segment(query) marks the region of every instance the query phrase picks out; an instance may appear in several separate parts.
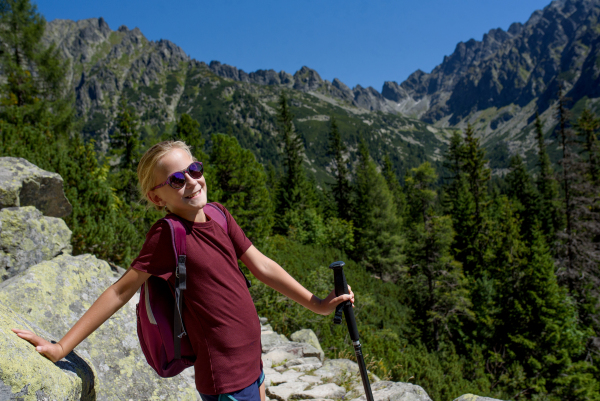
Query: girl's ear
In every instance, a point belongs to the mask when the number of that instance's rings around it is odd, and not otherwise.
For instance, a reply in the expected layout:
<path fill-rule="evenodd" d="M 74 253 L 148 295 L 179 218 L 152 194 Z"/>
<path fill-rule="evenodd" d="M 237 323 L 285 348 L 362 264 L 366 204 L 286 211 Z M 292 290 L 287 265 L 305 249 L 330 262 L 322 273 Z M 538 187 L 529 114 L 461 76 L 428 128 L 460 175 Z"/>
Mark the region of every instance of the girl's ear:
<path fill-rule="evenodd" d="M 155 204 L 161 207 L 167 206 L 166 205 L 165 201 L 160 198 L 155 192 L 156 191 L 151 191 L 146 194 L 146 195 L 149 200 Z"/>

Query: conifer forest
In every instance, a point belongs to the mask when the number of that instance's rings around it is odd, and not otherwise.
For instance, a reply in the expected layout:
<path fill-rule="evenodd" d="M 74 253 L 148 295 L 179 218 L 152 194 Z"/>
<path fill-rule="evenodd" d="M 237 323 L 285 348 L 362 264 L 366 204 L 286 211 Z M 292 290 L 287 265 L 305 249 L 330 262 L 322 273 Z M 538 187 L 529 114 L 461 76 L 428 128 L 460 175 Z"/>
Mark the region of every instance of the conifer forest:
<path fill-rule="evenodd" d="M 307 144 L 294 114 L 292 91 L 278 90 L 271 120 L 274 134 L 272 150 L 258 158 L 239 127 L 228 123 L 219 110 L 208 110 L 202 118 L 183 113 L 148 136 L 143 117 L 124 96 L 116 103 L 114 125 L 104 146 L 99 146 L 100 139 L 84 134 L 84 123 L 76 111 L 74 90 L 64 81 L 68 65 L 55 46 L 41 41 L 47 22 L 29 0 L 0 1 L 0 66 L 3 79 L 0 88 L 0 156 L 23 157 L 41 168 L 61 174 L 73 212 L 65 219 L 73 234 L 74 254 L 90 253 L 125 268 L 138 254 L 150 226 L 163 215 L 146 207 L 138 192 L 136 169 L 141 155 L 150 145 L 166 139 L 182 140 L 191 145 L 196 158 L 204 163 L 209 201 L 225 205 L 254 244 L 316 295 L 324 297 L 333 287 L 333 275 L 327 266 L 335 260 L 345 260 L 348 281 L 356 295 L 356 316 L 370 370 L 380 377 L 421 385 L 434 400 L 447 400 L 468 392 L 506 400 L 600 400 L 600 119 L 594 109 L 572 110 L 573 104 L 557 84 L 552 108 L 553 126 L 548 130 L 539 114 L 535 122 L 534 162 L 525 162 L 517 151 L 500 174 L 491 168 L 489 154 L 473 126 L 453 130 L 438 160 L 417 152 L 403 159 L 390 148 L 376 145 L 368 128 L 357 129 L 332 114 L 323 133 L 330 168 L 326 177 L 316 177 L 304 162 Z M 259 315 L 268 317 L 275 330 L 288 335 L 301 328 L 314 329 L 328 357 L 354 358 L 346 327 L 332 325 L 332 316 L 314 315 L 252 278 L 251 292 Z"/>

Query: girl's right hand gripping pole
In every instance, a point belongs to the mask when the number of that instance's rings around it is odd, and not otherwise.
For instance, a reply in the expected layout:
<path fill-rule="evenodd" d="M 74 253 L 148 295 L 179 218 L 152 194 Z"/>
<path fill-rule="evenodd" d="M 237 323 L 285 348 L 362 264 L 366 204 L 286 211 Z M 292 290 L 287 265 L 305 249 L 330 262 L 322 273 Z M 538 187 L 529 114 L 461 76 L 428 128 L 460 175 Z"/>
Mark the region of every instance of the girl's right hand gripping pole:
<path fill-rule="evenodd" d="M 342 311 L 344 313 L 349 332 L 354 348 L 364 388 L 367 401 L 374 401 L 363 355 L 358 332 L 351 301 L 345 301 L 337 306 L 334 318 L 334 324 L 341 324 L 342 316 Z M 335 292 L 337 296 L 349 293 L 347 284 L 343 269 L 345 264 L 342 260 L 333 263 L 328 267 L 334 271 Z"/>

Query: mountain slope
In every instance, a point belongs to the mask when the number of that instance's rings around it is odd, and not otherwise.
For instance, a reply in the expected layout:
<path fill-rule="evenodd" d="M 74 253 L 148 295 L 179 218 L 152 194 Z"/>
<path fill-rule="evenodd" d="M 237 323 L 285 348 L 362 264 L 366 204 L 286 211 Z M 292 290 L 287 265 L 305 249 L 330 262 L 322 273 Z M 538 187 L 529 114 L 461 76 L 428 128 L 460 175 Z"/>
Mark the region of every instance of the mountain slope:
<path fill-rule="evenodd" d="M 366 110 L 358 105 L 372 90 L 357 89 L 359 96 L 350 95 L 347 87 L 337 80 L 332 83 L 322 80 L 314 70 L 304 67 L 293 75 L 284 72 L 260 71 L 249 74 L 214 61 L 209 65 L 192 59 L 173 43 L 165 40 L 154 42 L 147 40 L 137 28 L 130 30 L 123 26 L 113 32 L 102 18 L 78 21 L 56 20 L 48 23 L 45 36 L 46 43 L 54 42 L 71 64 L 68 79 L 76 95 L 77 113 L 85 123 L 83 130 L 88 137 L 99 139 L 101 149 L 106 150 L 120 99 L 125 98 L 137 111 L 143 126 L 143 139 L 149 142 L 170 131 L 179 115 L 187 113 L 200 122 L 203 135 L 209 140 L 212 133 L 221 132 L 234 134 L 243 146 L 252 150 L 263 164 L 279 165 L 277 134 L 276 102 L 281 91 L 285 91 L 290 100 L 292 112 L 296 115 L 294 123 L 306 143 L 306 164 L 320 182 L 327 179 L 330 163 L 326 150 L 330 116 L 334 116 L 350 149 L 348 156 L 351 163 L 359 135 L 364 135 L 375 158 L 380 160 L 384 152 L 390 152 L 399 174 L 425 160 L 438 161 L 447 141 L 448 131 L 436 128 L 421 121 L 394 114 Z"/>
<path fill-rule="evenodd" d="M 428 73 L 417 71 L 401 84 L 386 82 L 381 93 L 385 98 L 396 102 L 404 114 L 416 116 L 439 127 L 463 127 L 470 122 L 490 147 L 502 141 L 515 153 L 517 148 L 529 149 L 533 143 L 525 134 L 531 130 L 531 123 L 537 109 L 544 116 L 547 132 L 555 125 L 552 107 L 556 100 L 559 83 L 564 85 L 566 96 L 572 98 L 572 105 L 580 111 L 586 103 L 599 113 L 600 81 L 600 0 L 556 0 L 542 10 L 535 11 L 525 24 L 513 23 L 507 32 L 500 29 L 494 29 L 485 34 L 482 41 L 471 40 L 459 43 L 453 54 L 444 58 L 443 62 Z"/>
<path fill-rule="evenodd" d="M 381 93 L 371 87 L 364 88 L 359 85 L 351 89 L 338 79 L 331 82 L 322 79 L 316 71 L 305 66 L 293 75 L 283 71 L 261 70 L 249 73 L 213 60 L 208 64 L 191 59 L 181 48 L 166 40 L 149 42 L 138 29 L 129 30 L 124 26 L 113 32 L 102 18 L 78 21 L 54 20 L 47 25 L 45 40 L 57 44 L 65 57 L 71 60 L 70 82 L 76 93 L 78 113 L 85 122 L 84 131 L 89 137 L 98 137 L 102 148 L 106 149 L 119 99 L 124 96 L 137 110 L 143 122 L 145 137 L 149 140 L 170 129 L 179 114 L 188 113 L 201 122 L 204 135 L 209 139 L 212 132 L 232 132 L 244 146 L 252 149 L 262 163 L 278 165 L 275 106 L 280 92 L 286 91 L 296 115 L 295 125 L 304 138 L 307 149 L 306 163 L 321 181 L 327 176 L 329 163 L 325 149 L 329 117 L 334 116 L 340 123 L 345 140 L 351 149 L 355 149 L 359 133 L 367 137 L 372 154 L 379 161 L 384 151 L 391 153 L 398 175 L 424 160 L 439 161 L 450 131 L 472 125 L 484 144 L 496 172 L 503 172 L 511 155 L 520 153 L 533 167 L 537 148 L 532 125 L 536 110 L 541 113 L 550 151 L 556 153 L 553 129 L 556 124 L 554 109 L 559 84 L 563 85 L 576 115 L 587 105 L 600 115 L 600 0 L 556 0 L 542 10 L 536 11 L 525 24 L 515 23 L 507 30 L 491 29 L 480 42 L 472 39 L 458 44 L 455 51 L 429 73 L 418 70 L 402 83 L 385 82 Z"/>

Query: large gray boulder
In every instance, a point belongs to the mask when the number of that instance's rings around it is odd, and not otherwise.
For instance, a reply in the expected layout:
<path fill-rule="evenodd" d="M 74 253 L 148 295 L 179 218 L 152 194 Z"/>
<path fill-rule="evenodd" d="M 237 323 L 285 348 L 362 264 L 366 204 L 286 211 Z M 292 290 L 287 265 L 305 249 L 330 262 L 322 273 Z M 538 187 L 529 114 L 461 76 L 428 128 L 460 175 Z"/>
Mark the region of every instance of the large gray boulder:
<path fill-rule="evenodd" d="M 317 336 L 316 335 L 313 330 L 309 329 L 302 329 L 292 334 L 290 337 L 292 341 L 309 344 L 319 350 L 321 355 L 320 358 L 322 361 L 324 358 L 324 353 L 321 346 Z"/>
<path fill-rule="evenodd" d="M 261 327 L 261 344 L 263 353 L 268 353 L 272 349 L 280 345 L 285 344 L 291 341 L 284 335 L 280 334 L 270 330 L 270 325 L 265 326 Z"/>
<path fill-rule="evenodd" d="M 0 282 L 5 280 L 32 266 L 45 260 L 49 260 L 60 254 L 70 254 L 72 250 L 71 241 L 72 233 L 63 220 L 55 217 L 46 217 L 38 210 L 31 206 L 19 208 L 15 207 L 0 209 Z"/>
<path fill-rule="evenodd" d="M 431 399 L 422 387 L 408 383 L 401 382 L 382 381 L 372 384 L 372 390 L 374 401 L 393 401 L 397 400 L 408 401 L 431 401 Z M 353 399 L 356 401 L 366 401 L 366 397 L 363 390 L 363 396 Z"/>
<path fill-rule="evenodd" d="M 16 336 L 11 328 L 19 328 L 28 329 L 39 333 L 47 338 L 52 337 L 30 323 L 0 302 L 0 400 L 96 400 L 95 387 L 95 375 L 90 361 L 75 352 L 71 352 L 67 357 L 55 364 L 39 354 L 32 345 Z"/>
<path fill-rule="evenodd" d="M 119 274 L 113 272 L 108 264 L 90 255 L 82 255 L 75 257 L 68 255 L 61 255 L 51 260 L 35 265 L 20 274 L 0 283 L 0 301 L 56 338 L 61 338 L 93 303 L 103 291 L 118 279 Z M 96 391 L 98 400 L 131 400 L 154 399 L 177 400 L 199 400 L 189 369 L 175 378 L 161 379 L 146 362 L 141 350 L 136 333 L 136 301 L 135 297 L 76 348 L 80 354 L 90 359 L 97 373 L 97 385 Z"/>
<path fill-rule="evenodd" d="M 33 206 L 47 216 L 56 217 L 65 217 L 71 213 L 72 208 L 63 191 L 63 180 L 60 175 L 43 170 L 22 158 L 6 157 L 0 157 L 0 208 L 10 207 Z"/>

